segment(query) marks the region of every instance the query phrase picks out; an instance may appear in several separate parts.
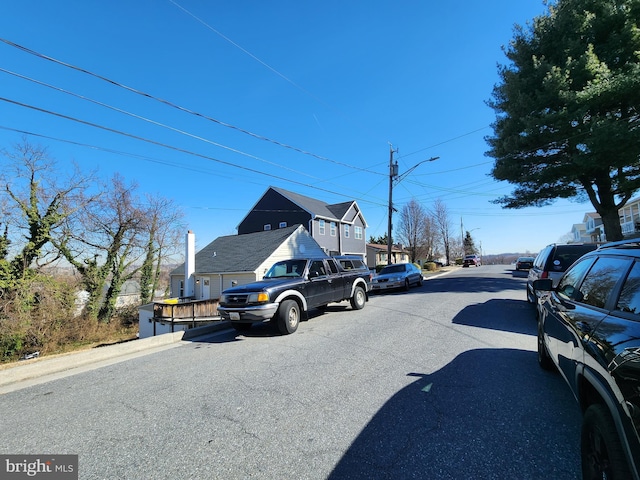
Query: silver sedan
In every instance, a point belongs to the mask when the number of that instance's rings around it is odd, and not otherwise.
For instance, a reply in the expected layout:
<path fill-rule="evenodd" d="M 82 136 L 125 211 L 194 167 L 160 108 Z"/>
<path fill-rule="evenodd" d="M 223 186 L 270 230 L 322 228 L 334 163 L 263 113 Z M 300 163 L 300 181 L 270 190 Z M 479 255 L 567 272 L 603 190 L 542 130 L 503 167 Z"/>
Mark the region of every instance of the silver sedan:
<path fill-rule="evenodd" d="M 414 284 L 420 286 L 423 282 L 422 272 L 418 267 L 411 263 L 406 263 L 402 264 L 395 264 L 389 265 L 383 268 L 378 275 L 373 278 L 371 286 L 372 291 L 378 291 L 390 289 L 404 288 L 405 290 L 409 290 L 410 286 Z"/>

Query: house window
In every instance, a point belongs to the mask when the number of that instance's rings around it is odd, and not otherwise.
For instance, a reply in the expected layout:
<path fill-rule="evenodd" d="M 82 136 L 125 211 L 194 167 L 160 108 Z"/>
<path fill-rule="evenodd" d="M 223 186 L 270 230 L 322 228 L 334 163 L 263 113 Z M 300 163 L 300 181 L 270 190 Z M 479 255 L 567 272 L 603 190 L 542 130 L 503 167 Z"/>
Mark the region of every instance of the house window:
<path fill-rule="evenodd" d="M 279 228 L 286 228 L 287 226 L 287 222 L 280 222 L 279 224 Z"/>
<path fill-rule="evenodd" d="M 322 219 L 320 219 L 319 222 L 319 234 L 321 235 L 325 235 L 325 221 Z"/>
<path fill-rule="evenodd" d="M 263 230 L 265 231 L 267 231 L 271 230 L 271 224 L 266 224 L 263 226 Z"/>
<path fill-rule="evenodd" d="M 330 235 L 335 237 L 336 235 L 337 226 L 335 222 L 330 222 Z"/>
<path fill-rule="evenodd" d="M 363 231 L 362 227 L 358 226 L 355 226 L 355 239 L 361 240 L 363 237 Z"/>
<path fill-rule="evenodd" d="M 179 283 L 179 288 L 178 297 L 184 297 L 184 280 L 180 280 Z"/>
<path fill-rule="evenodd" d="M 345 238 L 349 238 L 350 236 L 350 227 L 349 225 L 345 225 L 344 228 Z"/>

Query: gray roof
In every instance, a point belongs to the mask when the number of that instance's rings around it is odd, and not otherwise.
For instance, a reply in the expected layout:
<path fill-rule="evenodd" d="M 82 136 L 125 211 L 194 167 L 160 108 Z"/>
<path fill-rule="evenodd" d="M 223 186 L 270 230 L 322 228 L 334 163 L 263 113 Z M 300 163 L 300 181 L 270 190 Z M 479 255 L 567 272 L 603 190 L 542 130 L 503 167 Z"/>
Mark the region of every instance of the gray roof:
<path fill-rule="evenodd" d="M 339 221 L 342 217 L 337 217 L 335 213 L 330 210 L 329 205 L 324 202 L 273 186 L 270 188 L 278 193 L 301 207 L 312 215 L 319 216 L 327 219 Z M 350 206 L 353 202 L 349 202 Z"/>
<path fill-rule="evenodd" d="M 334 204 L 330 204 L 308 197 L 280 188 L 271 186 L 270 188 L 301 207 L 313 216 L 320 217 L 329 220 L 342 221 L 344 217 L 351 207 L 356 203 L 355 200 Z M 359 208 L 355 208 L 362 217 L 363 222 L 366 227 L 366 222 Z"/>
<path fill-rule="evenodd" d="M 295 225 L 289 227 L 240 235 L 220 236 L 195 254 L 195 274 L 218 273 L 253 272 L 280 246 L 300 228 L 302 233 L 307 233 L 302 225 Z M 184 263 L 171 272 L 171 275 L 184 274 Z"/>

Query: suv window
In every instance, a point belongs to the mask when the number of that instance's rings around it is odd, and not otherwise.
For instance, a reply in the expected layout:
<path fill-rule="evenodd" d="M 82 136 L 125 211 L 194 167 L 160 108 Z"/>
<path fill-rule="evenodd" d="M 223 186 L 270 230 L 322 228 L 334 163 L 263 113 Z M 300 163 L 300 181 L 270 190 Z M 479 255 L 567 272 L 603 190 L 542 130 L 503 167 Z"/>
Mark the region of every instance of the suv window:
<path fill-rule="evenodd" d="M 583 282 L 576 297 L 577 301 L 599 308 L 604 308 L 610 295 L 620 278 L 622 278 L 629 266 L 629 260 L 623 258 L 613 257 L 600 257 L 588 273 Z"/>
<path fill-rule="evenodd" d="M 567 298 L 571 298 L 577 289 L 580 281 L 583 278 L 584 274 L 590 267 L 593 264 L 594 258 L 589 258 L 579 262 L 567 271 L 558 285 L 557 289 L 557 293 L 562 296 Z"/>
<path fill-rule="evenodd" d="M 572 265 L 579 258 L 585 254 L 596 249 L 596 245 L 586 244 L 588 245 L 569 244 L 571 245 L 555 245 L 555 251 L 552 252 L 547 260 L 545 270 L 562 272 Z"/>
<path fill-rule="evenodd" d="M 616 306 L 616 310 L 634 314 L 640 314 L 640 262 L 635 262 L 625 282 Z"/>
<path fill-rule="evenodd" d="M 539 253 L 534 262 L 534 266 L 542 270 L 544 269 L 544 263 L 545 261 L 548 257 L 549 252 L 552 247 L 551 246 L 547 246 Z"/>

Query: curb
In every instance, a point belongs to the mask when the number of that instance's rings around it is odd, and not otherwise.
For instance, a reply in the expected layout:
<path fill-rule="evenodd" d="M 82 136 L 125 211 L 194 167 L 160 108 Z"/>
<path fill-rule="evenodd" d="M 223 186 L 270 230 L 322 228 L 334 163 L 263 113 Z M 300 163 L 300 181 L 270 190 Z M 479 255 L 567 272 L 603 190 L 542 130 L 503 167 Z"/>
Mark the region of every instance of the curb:
<path fill-rule="evenodd" d="M 163 334 L 143 339 L 134 340 L 127 342 L 95 348 L 78 352 L 72 352 L 58 356 L 41 358 L 18 362 L 0 371 L 0 387 L 44 376 L 62 372 L 85 366 L 102 361 L 111 359 L 184 341 L 191 340 L 229 327 L 228 322 L 223 321 L 183 331 Z"/>

